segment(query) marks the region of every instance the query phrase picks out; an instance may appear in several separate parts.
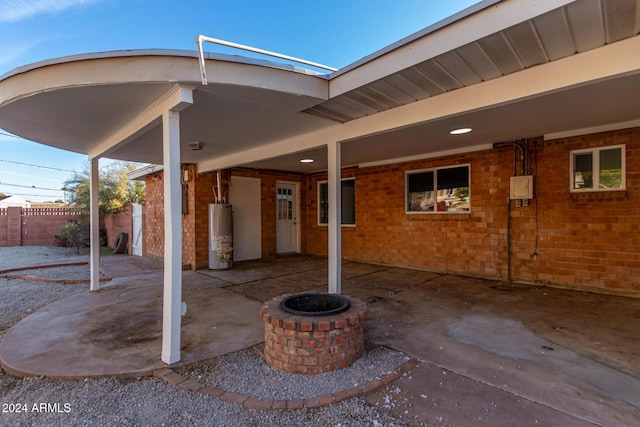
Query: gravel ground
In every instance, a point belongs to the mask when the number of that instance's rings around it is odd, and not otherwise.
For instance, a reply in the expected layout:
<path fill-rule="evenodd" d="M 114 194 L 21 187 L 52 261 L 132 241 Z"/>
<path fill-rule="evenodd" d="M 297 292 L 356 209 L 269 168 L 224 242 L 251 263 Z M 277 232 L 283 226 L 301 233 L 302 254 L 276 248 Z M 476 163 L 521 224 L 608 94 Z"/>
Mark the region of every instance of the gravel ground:
<path fill-rule="evenodd" d="M 361 399 L 354 399 L 327 407 L 311 410 L 267 411 L 249 410 L 236 405 L 169 385 L 156 378 L 142 378 L 127 380 L 113 378 L 74 380 L 54 380 L 43 378 L 19 378 L 8 375 L 0 370 L 0 426 L 39 426 L 43 425 L 86 426 L 151 426 L 161 425 L 206 426 L 400 426 L 407 425 L 394 418 L 382 408 L 371 406 Z M 224 378 L 217 385 L 238 392 L 274 398 L 282 395 L 273 395 L 274 390 L 286 390 L 287 396 L 305 397 L 304 393 L 324 395 L 390 371 L 407 360 L 403 354 L 387 349 L 376 348 L 369 351 L 350 368 L 316 377 L 312 380 L 302 381 L 299 375 L 283 374 L 265 364 L 250 349 L 213 360 L 182 368 L 196 379 L 218 380 L 210 374 L 216 373 Z M 7 329 L 40 307 L 75 293 L 87 290 L 87 284 L 77 285 L 31 282 L 18 279 L 0 279 L 0 340 Z M 48 263 L 73 262 L 83 259 L 67 248 L 0 248 L 0 270 Z M 77 274 L 77 267 L 56 268 L 57 279 Z"/>
<path fill-rule="evenodd" d="M 76 262 L 89 262 L 89 257 L 86 249 L 81 250 L 79 255 L 75 248 L 36 246 L 25 246 L 23 247 L 0 247 L 0 270 L 25 267 L 48 264 Z"/>
<path fill-rule="evenodd" d="M 204 385 L 216 387 L 229 391 L 264 399 L 296 399 L 317 397 L 338 392 L 354 386 L 361 385 L 392 371 L 410 359 L 402 353 L 383 347 L 374 347 L 367 350 L 361 358 L 348 367 L 337 372 L 330 372 L 313 375 L 295 374 L 283 372 L 268 365 L 256 351 L 249 349 L 231 354 L 220 358 L 200 362 L 175 371 Z"/>

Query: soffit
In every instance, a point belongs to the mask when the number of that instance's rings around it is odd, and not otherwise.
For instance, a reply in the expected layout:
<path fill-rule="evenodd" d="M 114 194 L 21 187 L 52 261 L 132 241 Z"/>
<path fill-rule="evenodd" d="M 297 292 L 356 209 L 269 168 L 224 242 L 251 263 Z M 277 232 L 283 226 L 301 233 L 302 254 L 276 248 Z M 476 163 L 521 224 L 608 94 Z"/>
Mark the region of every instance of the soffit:
<path fill-rule="evenodd" d="M 307 113 L 341 122 L 349 121 L 424 99 L 501 77 L 634 36 L 640 33 L 640 1 L 598 0 L 579 0 L 487 36 L 341 94 L 306 110 Z M 428 43 L 428 35 L 423 42 Z"/>

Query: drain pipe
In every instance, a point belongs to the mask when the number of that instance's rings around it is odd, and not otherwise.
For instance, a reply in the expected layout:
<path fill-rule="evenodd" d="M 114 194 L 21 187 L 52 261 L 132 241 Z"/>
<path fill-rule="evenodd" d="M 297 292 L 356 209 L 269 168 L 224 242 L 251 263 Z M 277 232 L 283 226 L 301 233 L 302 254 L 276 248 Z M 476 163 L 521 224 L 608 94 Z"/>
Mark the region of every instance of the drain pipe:
<path fill-rule="evenodd" d="M 510 207 L 510 197 L 506 197 L 507 213 L 507 283 L 511 283 L 511 236 L 510 238 L 511 230 Z"/>

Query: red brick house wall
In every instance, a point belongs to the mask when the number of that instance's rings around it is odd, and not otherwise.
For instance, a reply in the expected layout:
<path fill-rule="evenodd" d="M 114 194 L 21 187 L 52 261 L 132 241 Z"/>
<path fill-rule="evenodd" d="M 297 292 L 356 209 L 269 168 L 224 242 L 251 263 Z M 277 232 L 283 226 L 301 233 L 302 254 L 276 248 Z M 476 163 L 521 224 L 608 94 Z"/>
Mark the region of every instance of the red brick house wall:
<path fill-rule="evenodd" d="M 197 269 L 208 267 L 208 205 L 215 202 L 212 189 L 216 182 L 216 172 L 196 173 L 196 165 L 188 165 L 190 179 L 188 183 L 189 214 L 183 215 L 183 263 Z M 274 257 L 276 253 L 276 186 L 278 181 L 297 182 L 300 186 L 300 205 L 302 210 L 306 204 L 305 189 L 307 178 L 303 175 L 277 171 L 237 168 L 230 171 L 225 171 L 222 175 L 223 194 L 228 200 L 229 180 L 230 174 L 237 176 L 261 178 L 262 258 Z M 164 218 L 163 203 L 164 199 L 163 174 L 159 172 L 146 177 L 146 201 L 144 205 L 143 244 L 144 255 L 160 258 L 164 256 Z M 306 221 L 304 216 L 301 216 L 301 251 L 306 252 Z"/>
<path fill-rule="evenodd" d="M 640 128 L 624 130 L 569 138 L 545 142 L 539 153 L 540 160 L 537 192 L 539 203 L 539 223 L 540 235 L 537 259 L 529 261 L 535 268 L 534 282 L 560 284 L 570 287 L 592 287 L 640 291 Z M 619 144 L 626 144 L 626 191 L 599 193 L 570 193 L 568 188 L 569 176 L 569 152 L 573 150 Z"/>
<path fill-rule="evenodd" d="M 530 144 L 529 170 L 535 177 L 536 196 L 528 206 L 517 207 L 511 201 L 511 277 L 517 281 L 592 290 L 640 292 L 640 128 L 547 141 L 538 140 Z M 466 154 L 369 168 L 343 170 L 343 178 L 356 177 L 356 227 L 342 227 L 342 255 L 347 259 L 504 279 L 507 275 L 507 210 L 506 199 L 509 195 L 509 178 L 513 173 L 513 153 L 511 147 Z M 471 212 L 467 214 L 452 214 L 424 215 L 404 213 L 404 175 L 406 171 L 468 163 L 471 168 Z M 626 191 L 570 194 L 569 181 L 570 151 L 616 144 L 626 144 Z M 327 227 L 317 225 L 317 197 L 311 196 L 307 204 L 308 238 L 308 253 L 327 255 Z M 326 179 L 325 173 L 310 177 L 309 194 L 316 194 L 317 182 Z"/>
<path fill-rule="evenodd" d="M 581 289 L 637 295 L 640 290 L 640 128 L 623 130 L 545 141 L 540 138 L 529 141 L 528 173 L 535 176 L 535 196 L 527 206 L 517 206 L 515 201 L 510 201 L 510 277 L 516 281 Z M 515 159 L 513 147 L 508 147 L 463 154 L 371 167 L 343 169 L 343 178 L 356 178 L 356 226 L 342 226 L 342 254 L 345 259 L 484 277 L 506 279 L 509 274 L 507 243 L 508 195 L 515 161 L 520 175 L 519 156 Z M 297 182 L 300 188 L 301 252 L 325 256 L 327 252 L 327 227 L 318 225 L 317 198 L 317 182 L 327 179 L 325 173 L 306 175 L 275 171 L 238 168 L 231 170 L 231 175 L 261 178 L 262 256 L 266 258 L 276 256 L 276 183 L 280 181 Z M 470 164 L 471 211 L 467 213 L 405 214 L 405 171 L 451 166 Z M 626 191 L 570 193 L 570 151 L 617 144 L 626 144 Z M 208 204 L 213 202 L 212 188 L 217 174 L 210 172 L 195 175 L 195 182 L 189 188 L 190 214 L 183 217 L 185 261 L 198 268 L 206 268 L 208 261 Z M 145 247 L 148 254 L 162 257 L 163 230 L 161 173 L 147 179 Z M 228 190 L 229 170 L 223 173 L 223 193 Z"/>
<path fill-rule="evenodd" d="M 164 257 L 164 218 L 163 205 L 164 201 L 163 172 L 158 172 L 145 177 L 145 186 L 146 196 L 143 205 L 143 255 L 158 258 Z"/>
<path fill-rule="evenodd" d="M 146 186 L 146 200 L 143 206 L 143 255 L 158 258 L 164 258 L 164 194 L 163 171 L 151 174 L 145 178 Z M 197 213 L 195 202 L 196 188 L 195 179 L 195 165 L 187 165 L 185 168 L 188 174 L 189 180 L 184 183 L 187 194 L 187 203 L 188 213 L 182 215 L 182 227 L 183 231 L 182 254 L 183 264 L 188 265 L 192 268 L 196 268 L 196 232 L 195 228 Z"/>
<path fill-rule="evenodd" d="M 307 178 L 305 175 L 281 171 L 267 170 L 258 170 L 242 168 L 237 168 L 232 170 L 232 175 L 237 176 L 261 178 L 261 211 L 262 233 L 262 254 L 263 258 L 276 257 L 276 191 L 278 181 L 285 182 L 292 182 L 297 183 L 300 190 L 300 195 L 299 205 L 302 212 L 299 213 L 300 229 L 300 240 L 301 252 L 306 252 L 307 242 L 306 234 L 307 224 L 306 215 L 303 214 L 307 203 L 307 195 L 306 186 Z"/>

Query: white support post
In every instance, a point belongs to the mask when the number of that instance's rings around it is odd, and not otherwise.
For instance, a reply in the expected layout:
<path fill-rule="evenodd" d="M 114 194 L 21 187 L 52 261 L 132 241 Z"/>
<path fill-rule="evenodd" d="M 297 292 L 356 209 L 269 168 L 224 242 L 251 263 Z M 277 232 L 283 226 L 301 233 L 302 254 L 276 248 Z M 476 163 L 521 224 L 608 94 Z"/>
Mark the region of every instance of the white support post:
<path fill-rule="evenodd" d="M 100 258 L 99 251 L 100 247 L 99 234 L 99 210 L 98 201 L 99 157 L 94 157 L 90 159 L 90 290 L 95 291 L 99 290 L 100 284 Z"/>
<path fill-rule="evenodd" d="M 339 142 L 332 142 L 327 145 L 328 153 L 328 271 L 329 275 L 328 280 L 328 292 L 332 294 L 341 294 L 341 184 L 341 146 Z"/>
<path fill-rule="evenodd" d="M 170 110 L 163 113 L 163 154 L 164 176 L 164 285 L 163 308 L 162 361 L 170 365 L 180 361 L 180 346 L 182 303 L 182 234 L 181 211 L 180 162 L 180 113 Z"/>

